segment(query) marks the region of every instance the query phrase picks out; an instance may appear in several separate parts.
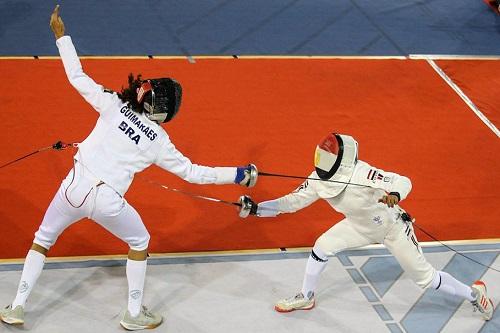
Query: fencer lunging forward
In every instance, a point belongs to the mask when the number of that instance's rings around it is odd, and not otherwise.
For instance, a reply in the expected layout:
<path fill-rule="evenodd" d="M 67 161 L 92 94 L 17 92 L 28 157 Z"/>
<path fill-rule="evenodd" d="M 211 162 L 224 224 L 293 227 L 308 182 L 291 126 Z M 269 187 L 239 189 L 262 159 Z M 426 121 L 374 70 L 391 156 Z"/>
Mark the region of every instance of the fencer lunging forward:
<path fill-rule="evenodd" d="M 308 206 L 319 199 L 324 199 L 337 211 L 346 217 L 321 235 L 316 241 L 307 262 L 302 289 L 297 295 L 278 301 L 274 308 L 280 312 L 312 309 L 315 304 L 315 292 L 320 274 L 324 269 L 330 256 L 344 250 L 375 243 L 384 244 L 418 286 L 425 288 L 431 287 L 439 291 L 457 296 L 471 301 L 475 309 L 479 310 L 485 320 L 491 319 L 494 307 L 493 302 L 487 297 L 485 284 L 478 280 L 470 287 L 460 282 L 446 272 L 436 271 L 425 258 L 414 234 L 412 224 L 406 213 L 397 205 L 399 201 L 405 199 L 411 190 L 411 181 L 406 177 L 373 167 L 358 159 L 358 144 L 351 136 L 332 133 L 319 143 L 315 152 L 315 171 L 308 177 L 322 180 L 306 180 L 294 192 L 274 200 L 255 203 L 247 195 L 239 199 L 243 205 L 240 216 L 244 217 L 249 214 L 265 217 L 273 217 L 281 213 L 291 213 Z M 349 185 L 330 181 L 359 184 L 364 186 Z"/>
<path fill-rule="evenodd" d="M 96 83 L 84 73 L 70 36 L 64 36 L 64 25 L 59 15 L 57 6 L 51 16 L 50 23 L 69 82 L 99 114 L 95 127 L 89 135 L 80 145 L 74 157 L 74 166 L 62 183 L 46 212 L 26 258 L 16 297 L 8 307 L 0 312 L 1 319 L 8 324 L 23 324 L 25 303 L 43 268 L 46 254 L 63 230 L 73 223 L 85 217 L 92 219 L 130 246 L 126 268 L 129 291 L 128 306 L 120 323 L 125 329 L 134 330 L 156 327 L 162 323 L 162 317 L 147 310 L 142 304 L 148 245 L 150 236 L 138 213 L 124 198 L 135 174 L 153 164 L 171 172 L 189 182 L 201 184 L 238 184 L 253 187 L 258 174 L 254 165 L 243 167 L 207 167 L 194 164 L 177 150 L 160 124 L 171 120 L 179 110 L 182 92 L 180 84 L 169 78 L 142 80 L 129 75 L 129 87 L 117 94 Z"/>

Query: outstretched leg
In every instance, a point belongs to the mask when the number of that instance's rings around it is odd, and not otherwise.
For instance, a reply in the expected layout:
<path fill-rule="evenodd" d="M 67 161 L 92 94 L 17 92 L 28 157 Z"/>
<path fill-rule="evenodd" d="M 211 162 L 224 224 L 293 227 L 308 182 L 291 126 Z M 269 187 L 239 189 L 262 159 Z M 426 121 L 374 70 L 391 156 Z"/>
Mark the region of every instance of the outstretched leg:
<path fill-rule="evenodd" d="M 0 317 L 3 322 L 13 325 L 20 325 L 24 324 L 24 309 L 26 301 L 43 269 L 45 259 L 47 251 L 46 249 L 37 244 L 33 244 L 26 257 L 16 296 L 11 305 L 0 311 Z"/>
<path fill-rule="evenodd" d="M 38 230 L 35 234 L 34 242 L 29 250 L 25 260 L 16 296 L 12 304 L 0 312 L 0 318 L 4 323 L 20 325 L 24 323 L 24 310 L 27 300 L 37 281 L 43 269 L 46 255 L 51 246 L 55 243 L 60 234 L 70 225 L 85 216 L 82 211 L 69 206 L 63 194 L 63 187 L 61 186 L 53 199 L 46 212 L 42 222 Z"/>
<path fill-rule="evenodd" d="M 479 310 L 484 320 L 490 320 L 492 317 L 494 309 L 494 305 L 491 299 L 488 298 L 486 286 L 483 281 L 475 281 L 472 286 L 468 286 L 454 278 L 454 277 L 447 273 L 442 271 L 436 271 L 432 283 L 432 287 L 439 292 L 442 292 L 451 295 L 463 298 L 471 302 L 475 309 Z"/>
<path fill-rule="evenodd" d="M 482 281 L 476 281 L 471 287 L 464 284 L 456 279 L 448 273 L 441 271 L 436 271 L 425 258 L 419 245 L 413 230 L 413 226 L 409 223 L 405 223 L 398 221 L 394 227 L 387 236 L 384 243 L 387 248 L 395 257 L 403 268 L 415 282 L 418 285 L 423 288 L 427 288 L 431 287 L 440 292 L 459 297 L 469 300 L 473 305 L 477 309 L 481 312 L 485 320 L 491 319 L 494 307 L 492 301 L 486 296 L 486 287 Z"/>
<path fill-rule="evenodd" d="M 33 243 L 26 257 L 21 278 L 16 296 L 12 304 L 12 308 L 16 308 L 18 306 L 25 307 L 26 301 L 30 294 L 32 289 L 41 273 L 43 269 L 47 251 L 49 250 L 35 243 Z"/>

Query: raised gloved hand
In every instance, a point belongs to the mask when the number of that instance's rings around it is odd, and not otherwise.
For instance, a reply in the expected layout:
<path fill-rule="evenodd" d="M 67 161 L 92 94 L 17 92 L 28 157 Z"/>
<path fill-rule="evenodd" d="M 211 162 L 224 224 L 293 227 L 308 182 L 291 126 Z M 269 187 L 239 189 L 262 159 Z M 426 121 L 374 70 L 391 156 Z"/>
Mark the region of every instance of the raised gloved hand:
<path fill-rule="evenodd" d="M 257 167 L 253 164 L 249 164 L 248 166 L 244 167 L 237 167 L 236 177 L 235 178 L 234 182 L 243 186 L 249 187 L 253 187 L 256 184 L 258 176 L 258 171 Z"/>

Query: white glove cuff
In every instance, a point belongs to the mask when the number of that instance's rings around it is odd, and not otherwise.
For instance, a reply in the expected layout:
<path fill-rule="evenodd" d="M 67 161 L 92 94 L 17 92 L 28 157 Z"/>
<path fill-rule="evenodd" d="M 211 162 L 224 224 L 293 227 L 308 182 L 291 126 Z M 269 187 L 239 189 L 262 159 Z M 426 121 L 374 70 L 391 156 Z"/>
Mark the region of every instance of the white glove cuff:
<path fill-rule="evenodd" d="M 262 217 L 274 217 L 278 215 L 280 213 L 278 209 L 278 201 L 276 200 L 269 200 L 271 201 L 266 201 L 259 203 L 258 204 L 257 212 L 257 216 Z"/>

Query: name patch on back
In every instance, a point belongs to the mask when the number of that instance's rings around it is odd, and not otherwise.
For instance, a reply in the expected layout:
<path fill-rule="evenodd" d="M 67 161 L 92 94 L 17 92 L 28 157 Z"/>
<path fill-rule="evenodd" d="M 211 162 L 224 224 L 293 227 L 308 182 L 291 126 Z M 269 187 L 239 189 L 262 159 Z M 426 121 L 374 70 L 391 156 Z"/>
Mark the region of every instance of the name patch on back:
<path fill-rule="evenodd" d="M 141 122 L 141 121 L 135 112 L 131 110 L 128 106 L 123 106 L 120 111 L 126 119 L 127 118 L 132 124 L 132 125 L 125 121 L 122 121 L 118 127 L 126 135 L 133 141 L 138 145 L 141 139 L 141 133 L 145 134 L 145 135 L 150 141 L 154 141 L 157 137 L 157 133 L 151 128 L 147 125 Z"/>

